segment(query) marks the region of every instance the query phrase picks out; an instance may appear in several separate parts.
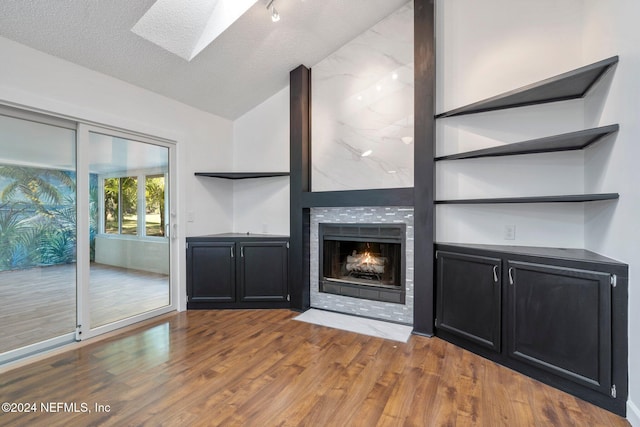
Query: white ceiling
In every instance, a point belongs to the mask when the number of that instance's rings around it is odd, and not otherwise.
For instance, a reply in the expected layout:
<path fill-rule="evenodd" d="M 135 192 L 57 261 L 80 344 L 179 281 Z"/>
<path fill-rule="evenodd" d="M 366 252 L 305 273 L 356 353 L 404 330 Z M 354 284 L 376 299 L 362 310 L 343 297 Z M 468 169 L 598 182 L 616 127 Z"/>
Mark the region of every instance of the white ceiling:
<path fill-rule="evenodd" d="M 189 62 L 136 35 L 131 30 L 153 4 L 155 0 L 1 0 L 0 5 L 0 35 L 9 39 L 125 81 L 228 119 L 235 119 L 288 85 L 290 71 L 301 64 L 311 67 L 341 46 L 404 4 L 408 0 L 274 0 L 282 20 L 272 23 L 264 0 L 260 0 L 198 55 Z M 185 8 L 190 1 L 184 0 Z"/>

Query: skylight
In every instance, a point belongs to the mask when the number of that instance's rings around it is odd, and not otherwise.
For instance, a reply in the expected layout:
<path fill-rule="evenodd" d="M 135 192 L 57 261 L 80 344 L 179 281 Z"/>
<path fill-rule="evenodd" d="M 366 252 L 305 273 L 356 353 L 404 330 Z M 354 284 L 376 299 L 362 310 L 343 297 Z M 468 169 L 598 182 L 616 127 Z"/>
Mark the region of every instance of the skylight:
<path fill-rule="evenodd" d="M 166 50 L 186 60 L 190 61 L 258 1 L 256 0 L 191 0 L 187 2 L 183 0 L 158 0 L 135 25 L 131 31 Z"/>

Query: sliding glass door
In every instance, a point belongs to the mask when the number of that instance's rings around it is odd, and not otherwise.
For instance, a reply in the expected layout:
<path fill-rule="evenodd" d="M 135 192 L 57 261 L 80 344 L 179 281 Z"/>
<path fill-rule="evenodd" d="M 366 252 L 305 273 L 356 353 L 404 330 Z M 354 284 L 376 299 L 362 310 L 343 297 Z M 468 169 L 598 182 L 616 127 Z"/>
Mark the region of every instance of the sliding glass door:
<path fill-rule="evenodd" d="M 172 146 L 158 141 L 102 129 L 87 128 L 87 133 L 81 132 L 87 140 L 88 172 L 88 246 L 86 255 L 88 262 L 88 287 L 84 288 L 83 334 L 92 335 L 165 311 L 172 307 L 171 290 L 170 209 L 170 170 Z"/>
<path fill-rule="evenodd" d="M 50 348 L 103 333 L 176 309 L 172 273 L 171 245 L 175 238 L 171 233 L 176 210 L 171 201 L 175 180 L 174 166 L 175 146 L 169 142 L 0 106 L 0 326 L 0 364 Z"/>
<path fill-rule="evenodd" d="M 76 214 L 76 123 L 0 107 L 0 326 L 0 362 L 13 359 L 39 350 L 73 340 L 76 323 L 76 247 L 77 237 Z"/>

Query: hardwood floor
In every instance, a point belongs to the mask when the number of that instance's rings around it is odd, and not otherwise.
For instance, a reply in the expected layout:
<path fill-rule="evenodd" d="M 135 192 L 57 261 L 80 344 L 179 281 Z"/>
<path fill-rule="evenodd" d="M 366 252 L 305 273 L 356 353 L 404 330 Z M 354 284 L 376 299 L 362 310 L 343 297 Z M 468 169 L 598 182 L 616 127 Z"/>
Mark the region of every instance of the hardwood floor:
<path fill-rule="evenodd" d="M 0 299 L 2 306 L 0 313 L 0 353 L 73 332 L 76 324 L 76 271 L 75 264 L 60 265 L 0 272 Z M 95 327 L 168 305 L 169 301 L 169 280 L 167 275 L 156 274 L 92 263 L 90 271 L 90 302 L 92 309 L 91 326 Z"/>
<path fill-rule="evenodd" d="M 291 320 L 298 314 L 287 310 L 217 310 L 183 312 L 144 327 L 0 374 L 0 402 L 37 403 L 37 413 L 0 413 L 0 426 L 132 425 L 165 426 L 406 426 L 628 426 L 627 420 L 438 339 L 413 336 L 405 344 Z M 39 406 L 50 402 L 75 403 L 80 411 L 84 402 L 92 413 L 61 412 L 45 414 Z M 109 412 L 95 412 L 95 404 L 109 406 Z"/>

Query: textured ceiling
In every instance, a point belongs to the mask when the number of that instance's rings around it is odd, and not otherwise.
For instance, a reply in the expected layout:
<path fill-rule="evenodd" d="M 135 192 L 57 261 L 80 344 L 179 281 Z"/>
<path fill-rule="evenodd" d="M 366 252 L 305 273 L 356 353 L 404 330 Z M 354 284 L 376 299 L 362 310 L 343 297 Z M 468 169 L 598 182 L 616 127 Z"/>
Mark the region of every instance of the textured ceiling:
<path fill-rule="evenodd" d="M 211 113 L 230 119 L 235 119 L 286 86 L 292 69 L 301 64 L 312 66 L 344 44 L 404 4 L 408 0 L 274 0 L 282 20 L 273 24 L 263 0 L 259 1 L 190 62 L 183 59 L 134 34 L 131 29 L 153 4 L 153 0 L 1 0 L 0 5 L 0 35 L 36 49 L 117 78 Z"/>

